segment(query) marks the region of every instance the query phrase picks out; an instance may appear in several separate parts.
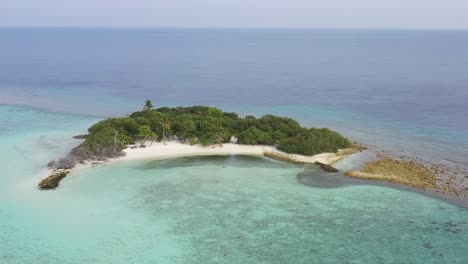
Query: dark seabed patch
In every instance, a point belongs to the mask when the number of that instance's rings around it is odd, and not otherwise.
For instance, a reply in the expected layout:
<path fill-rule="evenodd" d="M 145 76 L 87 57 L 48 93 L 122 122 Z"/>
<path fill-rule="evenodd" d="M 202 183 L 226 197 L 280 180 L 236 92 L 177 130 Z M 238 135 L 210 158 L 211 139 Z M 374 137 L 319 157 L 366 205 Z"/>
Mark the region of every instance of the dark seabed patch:
<path fill-rule="evenodd" d="M 365 184 L 366 182 L 362 180 L 355 179 L 343 176 L 343 174 L 339 173 L 329 173 L 322 170 L 317 166 L 307 166 L 302 172 L 298 173 L 296 177 L 299 182 L 307 186 L 318 188 L 325 188 L 323 189 L 332 188 L 337 188 L 361 184 Z"/>
<path fill-rule="evenodd" d="M 342 172 L 336 173 L 326 173 L 317 166 L 311 165 L 305 165 L 304 170 L 297 174 L 296 177 L 297 181 L 302 184 L 310 187 L 327 189 L 337 188 L 360 185 L 364 185 L 384 187 L 396 189 L 410 192 L 414 192 L 444 201 L 460 207 L 460 210 L 468 210 L 468 200 L 442 193 L 430 190 L 425 190 L 403 185 L 395 184 L 383 181 L 371 180 L 365 180 L 344 176 Z"/>
<path fill-rule="evenodd" d="M 211 155 L 209 156 L 195 156 L 158 160 L 146 161 L 134 167 L 134 169 L 147 171 L 151 170 L 195 167 L 210 165 L 225 168 L 231 167 L 236 168 L 254 168 L 277 169 L 298 168 L 302 170 L 296 176 L 297 181 L 302 184 L 309 187 L 327 189 L 337 188 L 360 185 L 368 185 L 392 188 L 406 191 L 415 192 L 425 195 L 443 200 L 464 208 L 468 208 L 468 203 L 443 194 L 390 183 L 380 181 L 364 180 L 348 177 L 343 175 L 342 170 L 338 173 L 329 173 L 322 170 L 319 166 L 311 164 L 305 165 L 292 164 L 261 157 L 242 155 Z"/>
<path fill-rule="evenodd" d="M 159 160 L 155 160 L 147 162 L 140 167 L 142 170 L 163 169 L 167 169 L 179 167 L 187 167 L 204 166 L 208 164 L 213 165 L 222 166 L 222 167 L 226 166 L 244 168 L 288 168 L 297 167 L 297 165 L 289 164 L 259 157 L 244 155 L 212 155 L 208 156 L 196 156 Z"/>
<path fill-rule="evenodd" d="M 295 167 L 291 171 L 286 167 L 267 169 L 269 163 L 262 159 L 237 157 L 215 158 L 215 167 L 204 156 L 200 162 L 206 166 L 182 167 L 177 165 L 166 171 L 159 170 L 157 165 L 153 173 L 149 170 L 144 172 L 148 179 L 130 200 L 133 210 L 141 211 L 156 222 L 163 218 L 172 220 L 168 235 L 175 238 L 184 253 L 175 260 L 183 263 L 333 263 L 465 263 L 454 261 L 467 258 L 462 244 L 466 239 L 468 231 L 462 213 L 450 205 L 408 192 L 401 192 L 393 189 L 359 185 L 355 188 L 338 188 L 343 186 L 357 185 L 358 181 L 346 178 L 340 174 L 328 174 L 313 166 Z M 254 163 L 255 169 L 227 165 L 231 163 L 237 164 L 248 161 Z M 177 159 L 190 163 L 197 159 Z M 306 188 L 302 184 L 318 188 Z"/>

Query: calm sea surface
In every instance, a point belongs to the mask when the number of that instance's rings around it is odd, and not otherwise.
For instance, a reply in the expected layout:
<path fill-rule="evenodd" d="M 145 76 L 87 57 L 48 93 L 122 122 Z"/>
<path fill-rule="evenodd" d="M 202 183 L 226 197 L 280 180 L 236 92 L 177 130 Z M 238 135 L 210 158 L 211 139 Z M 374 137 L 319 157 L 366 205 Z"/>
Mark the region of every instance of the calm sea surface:
<path fill-rule="evenodd" d="M 250 114 L 273 112 L 298 118 L 306 125 L 332 127 L 353 138 L 384 148 L 408 152 L 414 155 L 468 168 L 468 78 L 468 31 L 383 31 L 321 30 L 166 30 L 0 29 L 0 103 L 38 107 L 45 110 L 104 117 L 127 114 L 139 108 L 145 99 L 150 98 L 158 105 L 182 105 L 207 104 Z"/>
<path fill-rule="evenodd" d="M 380 149 L 402 153 L 468 171 L 468 31 L 222 30 L 198 30 L 168 29 L 148 30 L 70 29 L 0 29 L 0 236 L 0 263 L 321 263 L 468 263 L 468 212 L 445 202 L 415 193 L 378 186 L 370 186 L 326 178 L 320 171 L 243 157 L 184 159 L 165 162 L 134 162 L 117 164 L 74 173 L 54 192 L 40 192 L 35 187 L 39 173 L 48 160 L 62 156 L 78 143 L 70 137 L 85 132 L 88 126 L 104 117 L 124 115 L 141 108 L 144 99 L 151 98 L 157 106 L 207 104 L 242 113 L 259 115 L 269 113 L 294 117 L 305 125 L 331 127 L 352 138 Z M 337 165 L 342 168 L 353 167 L 353 160 Z"/>

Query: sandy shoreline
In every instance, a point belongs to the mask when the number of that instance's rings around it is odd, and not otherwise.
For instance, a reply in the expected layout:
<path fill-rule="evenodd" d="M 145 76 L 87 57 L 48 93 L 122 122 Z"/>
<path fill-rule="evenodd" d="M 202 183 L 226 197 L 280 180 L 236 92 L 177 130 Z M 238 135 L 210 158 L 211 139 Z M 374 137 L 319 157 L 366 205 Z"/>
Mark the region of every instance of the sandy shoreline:
<path fill-rule="evenodd" d="M 205 147 L 198 145 L 189 145 L 174 141 L 169 141 L 165 143 L 159 142 L 149 144 L 144 148 L 132 148 L 130 147 L 124 150 L 125 156 L 113 159 L 123 161 L 127 160 L 158 159 L 166 159 L 183 157 L 196 156 L 225 155 L 246 155 L 263 157 L 266 153 L 276 155 L 285 160 L 290 160 L 291 162 L 304 163 L 312 163 L 319 162 L 329 164 L 342 158 L 343 155 L 332 153 L 324 153 L 311 156 L 306 156 L 293 154 L 289 154 L 282 152 L 271 146 L 251 145 L 243 145 L 230 143 Z"/>
<path fill-rule="evenodd" d="M 291 163 L 304 164 L 311 164 L 318 163 L 324 169 L 328 171 L 327 165 L 355 153 L 361 150 L 355 147 L 347 149 L 340 150 L 336 153 L 323 153 L 311 156 L 307 156 L 294 154 L 290 154 L 280 151 L 273 146 L 253 145 L 244 145 L 232 143 L 228 143 L 220 145 L 214 145 L 205 147 L 198 144 L 194 145 L 185 144 L 178 141 L 168 141 L 164 143 L 160 142 L 146 143 L 146 147 L 141 148 L 135 145 L 130 145 L 123 151 L 125 156 L 101 161 L 93 161 L 93 160 L 78 164 L 71 168 L 67 169 L 48 169 L 46 174 L 40 174 L 39 189 L 54 189 L 59 186 L 59 182 L 69 174 L 74 173 L 82 169 L 89 168 L 103 164 L 108 164 L 116 162 L 136 160 L 158 160 L 199 156 L 222 156 L 241 155 L 267 158 Z M 336 168 L 328 167 L 334 170 Z"/>
<path fill-rule="evenodd" d="M 361 151 L 359 148 L 353 148 L 341 150 L 337 153 L 323 153 L 311 156 L 307 156 L 285 153 L 272 146 L 252 145 L 245 145 L 230 143 L 219 145 L 204 147 L 200 145 L 192 145 L 181 143 L 177 141 L 169 141 L 165 144 L 161 142 L 148 143 L 146 148 L 138 148 L 131 146 L 124 150 L 124 156 L 103 161 L 89 161 L 85 163 L 79 164 L 67 171 L 74 174 L 81 170 L 90 168 L 104 164 L 108 165 L 116 162 L 120 162 L 138 160 L 160 160 L 186 157 L 219 155 L 223 156 L 236 155 L 242 155 L 269 158 L 286 162 L 308 164 L 312 164 L 316 162 L 329 164 Z M 344 175 L 373 182 L 382 181 L 384 186 L 388 184 L 402 188 L 409 188 L 419 192 L 446 200 L 464 207 L 468 207 L 465 199 L 455 196 L 449 192 L 442 192 L 437 188 L 425 188 L 407 181 L 395 181 L 390 178 L 372 174 L 351 175 L 357 171 L 349 171 Z M 40 181 L 49 177 L 54 174 L 58 170 L 45 169 L 40 172 L 36 179 Z"/>
<path fill-rule="evenodd" d="M 330 164 L 351 154 L 350 150 L 344 150 L 337 153 L 323 153 L 311 156 L 305 156 L 301 155 L 284 153 L 271 146 L 253 145 L 245 145 L 230 143 L 205 147 L 200 145 L 193 145 L 186 144 L 176 141 L 167 141 L 166 143 L 158 142 L 150 143 L 148 142 L 146 147 L 142 148 L 130 145 L 128 148 L 123 150 L 124 156 L 103 161 L 89 161 L 82 164 L 78 164 L 70 170 L 59 170 L 49 169 L 41 172 L 39 176 L 39 181 L 48 178 L 58 172 L 65 171 L 69 173 L 78 171 L 82 169 L 88 168 L 105 163 L 107 164 L 120 161 L 143 160 L 157 160 L 197 156 L 205 156 L 220 155 L 224 156 L 235 155 L 243 155 L 261 157 L 266 157 L 279 160 L 286 162 L 311 164 L 318 162 L 326 164 Z"/>

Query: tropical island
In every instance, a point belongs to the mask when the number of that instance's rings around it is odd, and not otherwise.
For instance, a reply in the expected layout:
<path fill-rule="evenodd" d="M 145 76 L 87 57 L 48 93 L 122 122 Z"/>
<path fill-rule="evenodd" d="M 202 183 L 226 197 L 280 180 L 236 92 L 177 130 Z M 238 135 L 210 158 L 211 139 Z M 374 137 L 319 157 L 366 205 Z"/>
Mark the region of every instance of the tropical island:
<path fill-rule="evenodd" d="M 84 140 L 81 144 L 71 150 L 67 156 L 56 161 L 52 161 L 47 165 L 51 170 L 49 176 L 41 181 L 39 185 L 40 189 L 52 189 L 58 186 L 59 182 L 78 164 L 93 163 L 113 159 L 164 158 L 195 155 L 256 155 L 296 163 L 315 163 L 330 172 L 335 172 L 335 169 L 327 165 L 359 150 L 351 141 L 340 134 L 327 128 L 304 128 L 295 120 L 290 118 L 271 115 L 266 115 L 259 118 L 253 116 L 239 117 L 237 113 L 226 112 L 214 107 L 201 106 L 183 107 L 162 107 L 155 110 L 151 101 L 147 100 L 142 110 L 133 113 L 126 117 L 110 118 L 101 121 L 88 128 L 88 135 L 82 135 L 75 137 Z"/>
<path fill-rule="evenodd" d="M 65 157 L 50 162 L 48 175 L 40 181 L 39 188 L 43 190 L 55 189 L 64 178 L 77 166 L 90 166 L 114 160 L 163 159 L 192 156 L 227 155 L 245 155 L 263 157 L 298 164 L 311 164 L 331 173 L 339 172 L 329 164 L 365 149 L 364 147 L 327 128 L 308 128 L 301 126 L 295 119 L 271 115 L 265 115 L 259 118 L 249 115 L 242 117 L 235 113 L 223 111 L 215 107 L 202 106 L 180 107 L 163 107 L 154 109 L 151 101 L 147 100 L 142 110 L 123 117 L 105 119 L 91 126 L 88 130 L 88 134 L 75 136 L 75 138 L 82 140 L 81 144 L 71 150 Z M 462 186 L 451 180 L 447 180 L 446 171 L 437 166 L 430 167 L 412 159 L 404 159 L 387 156 L 380 156 L 375 160 L 367 162 L 361 170 L 348 171 L 343 175 L 363 180 L 380 181 L 458 196 L 466 196 L 468 188 Z"/>

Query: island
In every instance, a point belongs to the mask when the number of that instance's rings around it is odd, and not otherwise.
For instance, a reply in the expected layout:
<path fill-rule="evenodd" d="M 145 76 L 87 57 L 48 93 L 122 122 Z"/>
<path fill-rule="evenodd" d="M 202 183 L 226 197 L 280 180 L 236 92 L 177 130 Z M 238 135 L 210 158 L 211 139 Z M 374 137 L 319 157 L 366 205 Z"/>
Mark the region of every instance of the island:
<path fill-rule="evenodd" d="M 110 160 L 155 159 L 202 155 L 245 155 L 262 156 L 283 161 L 298 163 L 316 164 L 328 172 L 337 172 L 329 164 L 363 149 L 340 134 L 327 128 L 307 128 L 302 126 L 295 120 L 290 118 L 271 115 L 266 115 L 259 118 L 249 115 L 242 117 L 235 113 L 223 111 L 215 107 L 200 106 L 184 107 L 162 107 L 155 110 L 151 101 L 147 99 L 142 110 L 133 113 L 126 117 L 110 118 L 101 121 L 88 128 L 88 135 L 81 135 L 74 137 L 83 140 L 81 144 L 71 150 L 69 154 L 58 160 L 51 161 L 48 165 L 50 169 L 49 175 L 39 183 L 39 188 L 44 190 L 57 188 L 60 181 L 65 178 L 72 168 L 80 164 L 93 164 Z"/>
<path fill-rule="evenodd" d="M 47 174 L 41 177 L 38 187 L 43 191 L 57 188 L 60 182 L 73 170 L 84 167 L 97 165 L 105 162 L 148 159 L 153 160 L 193 156 L 228 155 L 245 155 L 263 157 L 291 163 L 317 166 L 329 173 L 337 173 L 337 169 L 330 165 L 334 162 L 367 149 L 361 145 L 351 141 L 340 134 L 327 128 L 307 128 L 300 125 L 296 120 L 286 117 L 267 115 L 258 118 L 250 115 L 243 117 L 231 112 L 224 112 L 218 108 L 205 106 L 177 107 L 163 107 L 154 109 L 151 101 L 147 100 L 142 109 L 125 117 L 109 118 L 92 125 L 86 135 L 78 135 L 73 138 L 83 141 L 64 157 L 50 162 Z M 344 176 L 375 182 L 383 181 L 392 184 L 408 186 L 426 191 L 461 198 L 464 202 L 468 196 L 468 187 L 460 181 L 460 176 L 441 165 L 418 161 L 413 158 L 399 155 L 378 154 L 375 159 L 367 161 L 362 168 L 344 172 Z"/>

